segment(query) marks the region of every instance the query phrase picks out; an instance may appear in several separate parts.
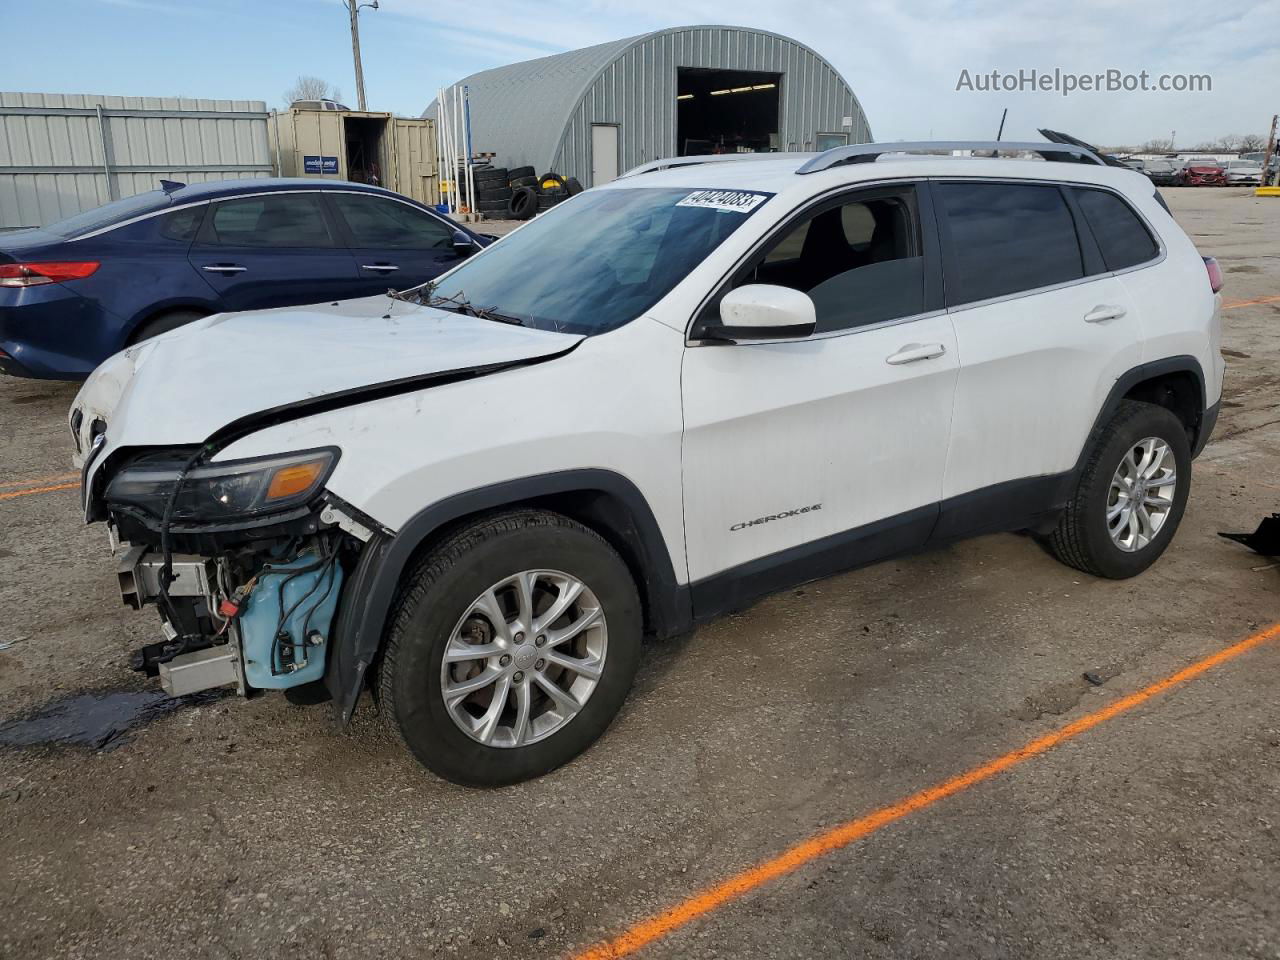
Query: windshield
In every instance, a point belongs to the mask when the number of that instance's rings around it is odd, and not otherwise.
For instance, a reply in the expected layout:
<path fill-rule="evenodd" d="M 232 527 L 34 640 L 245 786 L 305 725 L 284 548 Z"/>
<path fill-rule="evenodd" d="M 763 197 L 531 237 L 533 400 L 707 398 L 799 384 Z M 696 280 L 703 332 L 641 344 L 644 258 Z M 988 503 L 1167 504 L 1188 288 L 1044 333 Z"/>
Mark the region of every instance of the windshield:
<path fill-rule="evenodd" d="M 144 214 L 162 209 L 169 205 L 169 198 L 160 189 L 118 200 L 54 223 L 44 229 L 68 238 L 77 236 Z"/>
<path fill-rule="evenodd" d="M 623 188 L 585 192 L 552 212 L 542 215 L 441 279 L 430 291 L 431 298 L 448 298 L 537 328 L 591 335 L 617 328 L 648 311 L 773 194 L 750 191 L 652 188 Z"/>

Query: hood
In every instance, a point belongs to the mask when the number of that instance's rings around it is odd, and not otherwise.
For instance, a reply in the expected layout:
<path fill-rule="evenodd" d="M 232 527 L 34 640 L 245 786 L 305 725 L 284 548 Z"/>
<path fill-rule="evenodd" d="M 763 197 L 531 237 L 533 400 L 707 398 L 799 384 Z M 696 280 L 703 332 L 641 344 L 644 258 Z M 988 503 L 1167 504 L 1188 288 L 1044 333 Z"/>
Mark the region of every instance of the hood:
<path fill-rule="evenodd" d="M 88 378 L 72 406 L 73 423 L 80 424 L 84 451 L 95 419 L 106 423 L 107 447 L 199 444 L 227 425 L 266 411 L 313 402 L 332 406 L 360 402 L 362 389 L 388 385 L 395 391 L 427 388 L 436 376 L 535 360 L 564 352 L 584 337 L 529 329 L 393 300 L 384 295 L 326 305 L 214 315 L 130 348 L 108 359 Z"/>

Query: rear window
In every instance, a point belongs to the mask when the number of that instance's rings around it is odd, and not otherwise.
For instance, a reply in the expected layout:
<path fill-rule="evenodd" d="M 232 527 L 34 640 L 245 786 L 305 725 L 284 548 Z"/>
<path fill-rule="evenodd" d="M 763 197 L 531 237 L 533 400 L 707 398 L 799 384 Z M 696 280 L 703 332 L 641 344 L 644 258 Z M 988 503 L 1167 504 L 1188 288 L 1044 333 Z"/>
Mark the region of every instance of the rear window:
<path fill-rule="evenodd" d="M 52 224 L 44 229 L 67 238 L 75 237 L 123 222 L 132 218 L 164 209 L 171 201 L 163 191 L 156 190 L 111 202 Z"/>
<path fill-rule="evenodd" d="M 1108 270 L 1120 270 L 1152 260 L 1158 253 L 1158 246 L 1138 216 L 1122 199 L 1111 193 L 1098 190 L 1074 188 L 1073 192 L 1097 243 Z"/>
<path fill-rule="evenodd" d="M 948 303 L 954 305 L 974 302 L 1083 278 L 1083 263 L 1072 215 L 1058 187 L 1050 185 L 1022 185 L 999 183 L 939 183 L 936 188 L 941 213 L 951 241 L 945 281 Z"/>

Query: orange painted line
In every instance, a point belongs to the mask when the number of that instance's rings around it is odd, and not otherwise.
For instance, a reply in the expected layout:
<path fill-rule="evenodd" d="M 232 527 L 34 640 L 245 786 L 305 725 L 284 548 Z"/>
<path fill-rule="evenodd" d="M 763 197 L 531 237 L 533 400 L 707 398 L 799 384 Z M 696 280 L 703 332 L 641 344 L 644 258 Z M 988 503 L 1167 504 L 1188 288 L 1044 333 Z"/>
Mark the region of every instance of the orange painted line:
<path fill-rule="evenodd" d="M 25 496 L 63 490 L 80 488 L 80 483 L 78 482 L 65 483 L 10 492 L 0 493 L 0 501 L 12 499 Z"/>
<path fill-rule="evenodd" d="M 64 474 L 35 478 L 23 481 L 13 481 L 0 483 L 0 489 L 7 489 L 37 485 L 64 482 L 79 478 L 79 474 L 75 473 L 66 473 Z"/>
<path fill-rule="evenodd" d="M 1268 296 L 1249 300 L 1228 302 L 1223 304 L 1223 309 L 1230 309 L 1234 308 L 1280 301 L 1280 296 Z"/>
<path fill-rule="evenodd" d="M 613 938 L 577 953 L 572 960 L 616 960 L 631 954 L 699 918 L 752 891 L 803 866 L 882 829 L 892 823 L 972 787 L 1053 748 L 1192 679 L 1280 635 L 1280 624 L 1276 624 L 1154 683 L 1008 753 L 939 784 L 910 795 L 904 799 L 803 841 L 778 855 L 705 890 L 683 902 L 637 924 Z"/>

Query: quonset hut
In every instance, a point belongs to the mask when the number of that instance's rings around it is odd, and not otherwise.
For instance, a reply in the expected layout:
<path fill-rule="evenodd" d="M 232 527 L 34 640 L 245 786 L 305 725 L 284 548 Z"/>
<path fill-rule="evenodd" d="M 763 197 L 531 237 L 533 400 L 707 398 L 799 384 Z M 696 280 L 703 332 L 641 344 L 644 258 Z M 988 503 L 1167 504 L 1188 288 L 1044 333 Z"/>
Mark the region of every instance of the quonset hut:
<path fill-rule="evenodd" d="M 673 156 L 731 152 L 804 151 L 872 140 L 867 119 L 849 84 L 824 58 L 800 42 L 772 33 L 731 26 L 696 26 L 673 28 L 484 71 L 468 77 L 445 91 L 450 98 L 456 86 L 465 87 L 469 103 L 473 152 L 492 152 L 501 167 L 533 166 L 539 174 L 550 171 L 578 178 L 586 187 L 606 182 L 639 163 Z M 423 115 L 434 118 L 437 104 L 434 100 Z"/>

